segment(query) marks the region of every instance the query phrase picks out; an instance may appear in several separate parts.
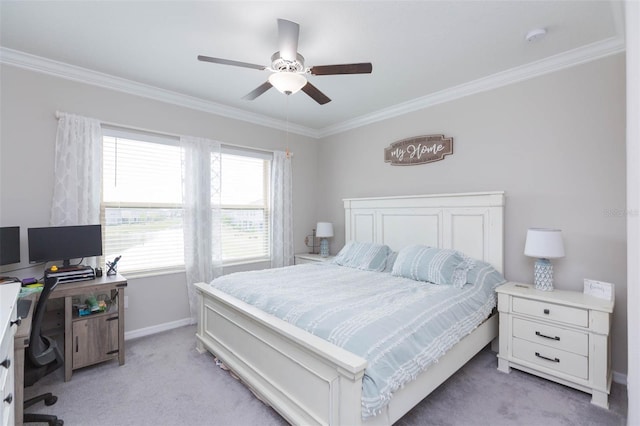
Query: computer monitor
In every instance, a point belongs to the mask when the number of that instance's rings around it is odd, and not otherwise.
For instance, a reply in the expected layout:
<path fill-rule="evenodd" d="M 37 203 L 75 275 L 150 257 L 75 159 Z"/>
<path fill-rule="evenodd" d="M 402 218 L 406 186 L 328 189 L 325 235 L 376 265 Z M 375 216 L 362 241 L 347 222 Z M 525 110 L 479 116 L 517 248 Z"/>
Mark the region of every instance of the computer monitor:
<path fill-rule="evenodd" d="M 34 263 L 54 261 L 63 261 L 63 267 L 69 267 L 71 259 L 78 259 L 102 255 L 102 236 L 101 225 L 83 225 L 79 226 L 68 226 L 52 227 L 28 228 L 29 262 Z"/>
<path fill-rule="evenodd" d="M 11 227 L 0 227 L 0 265 L 4 265 L 18 263 L 20 262 L 20 228 L 16 225 Z"/>

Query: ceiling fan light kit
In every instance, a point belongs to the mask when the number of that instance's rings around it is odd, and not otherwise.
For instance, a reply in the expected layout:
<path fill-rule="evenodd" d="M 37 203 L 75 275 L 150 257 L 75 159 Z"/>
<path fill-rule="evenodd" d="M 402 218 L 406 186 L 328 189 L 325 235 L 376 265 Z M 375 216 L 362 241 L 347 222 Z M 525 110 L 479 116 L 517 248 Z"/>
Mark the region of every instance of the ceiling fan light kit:
<path fill-rule="evenodd" d="M 541 40 L 546 35 L 547 31 L 543 28 L 535 28 L 537 29 L 533 29 L 527 33 L 525 37 L 526 41 L 531 42 L 533 42 Z"/>
<path fill-rule="evenodd" d="M 292 72 L 277 72 L 270 75 L 268 79 L 269 83 L 281 93 L 289 95 L 296 93 L 307 84 L 307 79 L 303 75 Z"/>
<path fill-rule="evenodd" d="M 294 22 L 278 18 L 278 42 L 279 50 L 271 56 L 271 67 L 226 59 L 200 55 L 196 58 L 201 61 L 260 70 L 267 70 L 273 72 L 264 83 L 242 98 L 248 100 L 254 100 L 272 87 L 284 94 L 291 95 L 301 90 L 322 106 L 332 100 L 308 81 L 304 74 L 319 75 L 363 74 L 372 72 L 372 63 L 359 63 L 315 66 L 305 69 L 303 56 L 297 52 L 299 33 L 299 25 Z"/>

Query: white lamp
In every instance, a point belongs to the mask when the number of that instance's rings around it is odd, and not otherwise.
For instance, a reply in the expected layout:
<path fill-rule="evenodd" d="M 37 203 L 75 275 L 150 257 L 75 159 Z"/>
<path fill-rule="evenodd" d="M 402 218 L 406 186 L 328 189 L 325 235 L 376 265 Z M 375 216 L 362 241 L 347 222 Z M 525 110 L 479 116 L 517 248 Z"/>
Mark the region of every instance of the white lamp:
<path fill-rule="evenodd" d="M 306 78 L 302 75 L 294 72 L 286 71 L 280 71 L 270 75 L 268 79 L 272 86 L 282 93 L 288 95 L 296 93 L 307 84 Z"/>
<path fill-rule="evenodd" d="M 325 222 L 318 222 L 316 228 L 316 236 L 321 238 L 320 249 L 320 255 L 323 257 L 328 257 L 329 253 L 329 244 L 327 238 L 333 237 L 333 227 L 331 223 Z"/>
<path fill-rule="evenodd" d="M 553 267 L 549 259 L 564 257 L 565 253 L 560 229 L 534 228 L 529 228 L 527 234 L 524 253 L 527 256 L 538 258 L 534 267 L 534 281 L 536 289 L 546 291 L 553 291 Z"/>

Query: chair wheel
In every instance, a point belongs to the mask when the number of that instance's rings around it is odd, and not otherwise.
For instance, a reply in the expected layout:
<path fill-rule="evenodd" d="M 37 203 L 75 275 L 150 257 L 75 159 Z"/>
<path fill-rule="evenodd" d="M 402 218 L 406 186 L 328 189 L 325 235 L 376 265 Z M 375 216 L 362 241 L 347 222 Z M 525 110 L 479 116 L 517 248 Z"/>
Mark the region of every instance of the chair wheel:
<path fill-rule="evenodd" d="M 58 419 L 56 423 L 56 426 L 62 426 L 64 425 L 64 421 L 62 419 Z"/>
<path fill-rule="evenodd" d="M 58 398 L 54 395 L 53 395 L 50 397 L 45 399 L 44 402 L 46 406 L 50 406 L 56 403 Z"/>

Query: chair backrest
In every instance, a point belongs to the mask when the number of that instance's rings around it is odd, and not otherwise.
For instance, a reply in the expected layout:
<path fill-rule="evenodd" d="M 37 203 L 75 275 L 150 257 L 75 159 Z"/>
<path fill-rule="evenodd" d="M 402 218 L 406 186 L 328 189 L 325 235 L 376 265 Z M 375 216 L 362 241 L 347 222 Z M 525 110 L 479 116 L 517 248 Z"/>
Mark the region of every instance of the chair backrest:
<path fill-rule="evenodd" d="M 58 278 L 45 278 L 45 282 L 44 287 L 40 295 L 33 315 L 29 346 L 27 350 L 28 357 L 35 366 L 39 367 L 47 365 L 55 361 L 58 354 L 57 346 L 54 340 L 40 334 L 48 300 L 51 293 L 58 284 Z"/>

